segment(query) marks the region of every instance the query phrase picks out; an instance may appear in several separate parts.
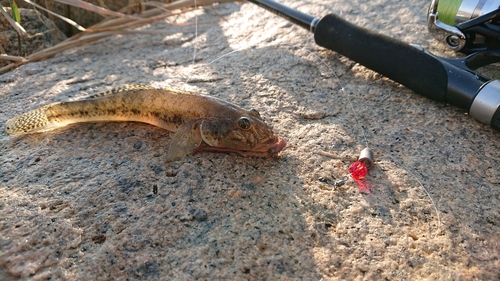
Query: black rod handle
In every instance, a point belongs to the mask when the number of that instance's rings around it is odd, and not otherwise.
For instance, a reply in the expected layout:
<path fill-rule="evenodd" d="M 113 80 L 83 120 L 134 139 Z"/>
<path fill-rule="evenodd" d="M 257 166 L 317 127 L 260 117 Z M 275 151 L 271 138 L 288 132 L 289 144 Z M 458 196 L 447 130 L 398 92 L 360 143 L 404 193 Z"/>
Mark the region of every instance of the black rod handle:
<path fill-rule="evenodd" d="M 370 31 L 352 24 L 337 16 L 332 14 L 324 17 L 317 23 L 314 34 L 315 42 L 319 45 L 339 53 L 409 88 L 418 94 L 423 95 L 436 101 L 447 102 L 464 109 L 469 110 L 473 100 L 478 91 L 486 81 L 473 72 L 458 67 L 419 48 L 387 36 Z"/>

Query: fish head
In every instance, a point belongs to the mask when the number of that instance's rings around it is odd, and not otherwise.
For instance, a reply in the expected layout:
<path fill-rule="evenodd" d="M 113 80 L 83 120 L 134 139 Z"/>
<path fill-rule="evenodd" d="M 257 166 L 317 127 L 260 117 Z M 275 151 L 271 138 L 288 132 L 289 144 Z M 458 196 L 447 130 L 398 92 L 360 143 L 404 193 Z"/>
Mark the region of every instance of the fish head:
<path fill-rule="evenodd" d="M 283 138 L 276 136 L 268 125 L 264 121 L 257 110 L 252 109 L 232 117 L 212 119 L 208 118 L 203 120 L 200 125 L 200 133 L 203 140 L 206 145 L 198 147 L 197 151 L 217 151 L 236 152 L 243 156 L 270 156 L 275 155 L 279 152 L 286 146 L 286 142 Z"/>

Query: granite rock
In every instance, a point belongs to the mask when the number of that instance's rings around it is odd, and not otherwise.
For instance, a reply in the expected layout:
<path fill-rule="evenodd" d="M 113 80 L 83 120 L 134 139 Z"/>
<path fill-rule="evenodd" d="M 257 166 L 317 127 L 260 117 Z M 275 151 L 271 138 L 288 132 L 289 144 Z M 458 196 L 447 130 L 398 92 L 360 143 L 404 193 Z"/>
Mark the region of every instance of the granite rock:
<path fill-rule="evenodd" d="M 140 29 L 165 30 L 161 33 L 116 36 L 75 48 L 45 61 L 28 64 L 0 76 L 0 119 L 2 123 L 15 115 L 50 102 L 79 99 L 125 83 L 139 83 L 162 87 L 168 86 L 215 96 L 247 108 L 256 107 L 278 135 L 287 139 L 289 145 L 276 159 L 244 158 L 234 154 L 202 153 L 168 163 L 164 162 L 170 132 L 139 123 L 97 123 L 79 124 L 50 132 L 16 137 L 0 133 L 0 280 L 68 279 L 73 280 L 194 280 L 492 280 L 500 278 L 500 188 L 498 132 L 476 122 L 459 109 L 427 99 L 335 53 L 315 46 L 310 33 L 248 2 L 203 8 Z M 337 14 L 354 23 L 407 42 L 418 43 L 438 55 L 452 56 L 427 33 L 425 16 L 430 1 L 337 1 L 282 1 L 288 5 L 314 15 Z M 349 180 L 338 188 L 334 182 L 347 176 L 349 166 L 366 145 L 375 152 L 375 165 L 362 183 Z M 433 199 L 437 212 L 423 187 Z"/>

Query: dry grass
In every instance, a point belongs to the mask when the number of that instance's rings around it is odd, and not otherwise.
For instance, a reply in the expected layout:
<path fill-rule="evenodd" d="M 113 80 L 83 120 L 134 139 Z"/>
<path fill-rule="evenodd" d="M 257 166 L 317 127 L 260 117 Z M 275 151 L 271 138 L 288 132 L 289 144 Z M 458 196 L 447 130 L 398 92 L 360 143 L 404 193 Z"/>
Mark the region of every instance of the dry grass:
<path fill-rule="evenodd" d="M 95 41 L 99 39 L 114 35 L 135 33 L 140 32 L 134 29 L 139 26 L 149 24 L 156 21 L 190 11 L 199 6 L 212 5 L 215 3 L 227 2 L 231 2 L 235 0 L 182 0 L 167 4 L 153 1 L 141 3 L 141 11 L 148 7 L 155 7 L 140 13 L 129 15 L 119 11 L 112 11 L 108 9 L 93 5 L 80 0 L 56 0 L 56 1 L 88 10 L 107 17 L 108 18 L 95 25 L 85 29 L 70 19 L 65 18 L 59 15 L 56 15 L 74 26 L 81 31 L 81 32 L 62 42 L 54 46 L 32 54 L 25 57 L 15 56 L 10 56 L 7 54 L 0 55 L 0 60 L 12 61 L 7 66 L 0 68 L 0 74 L 7 72 L 21 65 L 32 62 L 43 60 L 63 51 Z M 122 11 L 132 10 L 138 6 L 127 6 Z M 18 30 L 19 26 L 16 22 L 12 23 L 17 26 L 16 31 Z M 29 0 L 25 2 L 32 4 Z M 37 4 L 37 8 L 44 8 L 39 6 Z"/>

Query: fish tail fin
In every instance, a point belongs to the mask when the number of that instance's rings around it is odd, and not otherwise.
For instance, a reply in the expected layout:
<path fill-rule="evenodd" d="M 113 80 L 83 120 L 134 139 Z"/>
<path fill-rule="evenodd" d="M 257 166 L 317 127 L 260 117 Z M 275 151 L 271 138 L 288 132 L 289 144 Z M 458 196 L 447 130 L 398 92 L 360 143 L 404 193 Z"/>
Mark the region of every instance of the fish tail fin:
<path fill-rule="evenodd" d="M 20 115 L 14 117 L 8 120 L 5 124 L 5 132 L 12 135 L 18 135 L 36 132 L 41 132 L 50 130 L 59 127 L 64 126 L 53 121 L 49 119 L 48 111 L 51 107 L 60 103 L 53 103 L 32 110 L 24 113 Z"/>

